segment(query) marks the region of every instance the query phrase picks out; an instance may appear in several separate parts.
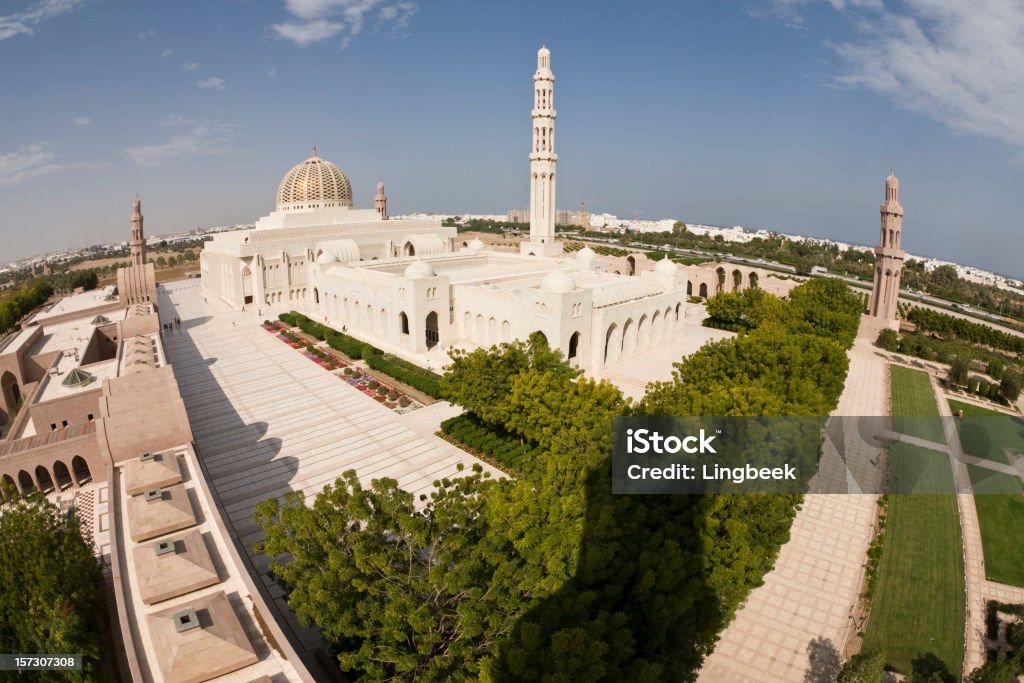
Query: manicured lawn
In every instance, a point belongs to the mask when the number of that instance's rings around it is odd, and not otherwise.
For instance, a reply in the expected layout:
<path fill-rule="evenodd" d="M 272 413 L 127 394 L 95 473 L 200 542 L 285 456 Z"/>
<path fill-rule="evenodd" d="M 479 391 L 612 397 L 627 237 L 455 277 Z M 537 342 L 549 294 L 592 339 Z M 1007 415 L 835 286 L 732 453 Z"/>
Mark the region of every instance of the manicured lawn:
<path fill-rule="evenodd" d="M 946 442 L 933 390 L 927 373 L 891 364 L 892 424 L 894 431 L 944 444 Z"/>
<path fill-rule="evenodd" d="M 1024 419 L 973 405 L 950 400 L 949 404 L 954 416 L 960 410 L 964 410 L 964 417 L 955 421 L 957 426 L 962 448 L 966 454 L 1004 464 L 1009 464 L 1005 449 L 1024 454 Z"/>
<path fill-rule="evenodd" d="M 888 489 L 890 493 L 938 494 L 943 493 L 956 493 L 950 468 L 948 455 L 897 441 L 889 449 L 889 475 Z"/>
<path fill-rule="evenodd" d="M 975 492 L 974 500 L 978 515 L 982 538 L 987 578 L 993 581 L 1024 587 L 1024 543 L 1020 533 L 1024 526 L 1024 486 L 1019 478 L 968 464 L 968 469 Z"/>
<path fill-rule="evenodd" d="M 864 649 L 876 649 L 884 653 L 888 664 L 903 673 L 910 674 L 913 660 L 930 653 L 942 660 L 950 672 L 957 676 L 961 670 L 965 619 L 965 609 L 962 549 L 956 496 L 946 494 L 895 494 L 889 496 L 887 521 L 880 563 L 864 640 Z M 908 484 L 909 489 L 953 491 L 953 483 L 947 454 L 895 443 L 890 454 L 890 484 L 895 489 Z"/>

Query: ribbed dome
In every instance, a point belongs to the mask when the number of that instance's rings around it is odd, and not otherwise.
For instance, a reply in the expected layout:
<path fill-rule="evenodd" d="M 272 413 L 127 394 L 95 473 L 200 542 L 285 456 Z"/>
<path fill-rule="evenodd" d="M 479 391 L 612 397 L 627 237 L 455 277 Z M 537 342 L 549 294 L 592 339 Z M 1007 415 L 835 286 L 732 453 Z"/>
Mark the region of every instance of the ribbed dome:
<path fill-rule="evenodd" d="M 278 210 L 301 208 L 352 207 L 352 189 L 347 177 L 338 166 L 317 156 L 315 148 L 312 157 L 295 166 L 284 176 L 278 188 L 276 206 Z"/>
<path fill-rule="evenodd" d="M 678 266 L 667 257 L 658 261 L 653 270 L 658 273 L 674 275 L 678 270 Z"/>
<path fill-rule="evenodd" d="M 404 272 L 404 277 L 408 279 L 430 278 L 435 276 L 435 271 L 433 267 L 430 263 L 423 261 L 415 261 L 406 268 Z"/>

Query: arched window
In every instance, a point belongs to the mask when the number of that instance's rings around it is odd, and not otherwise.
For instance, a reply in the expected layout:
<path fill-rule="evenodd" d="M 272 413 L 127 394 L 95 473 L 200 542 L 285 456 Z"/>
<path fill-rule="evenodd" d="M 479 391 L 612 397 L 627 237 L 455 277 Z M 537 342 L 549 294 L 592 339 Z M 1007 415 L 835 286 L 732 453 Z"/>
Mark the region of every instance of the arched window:
<path fill-rule="evenodd" d="M 35 470 L 36 478 L 39 484 L 40 489 L 45 493 L 52 491 L 55 487 L 49 471 L 43 465 L 38 465 Z"/>
<path fill-rule="evenodd" d="M 708 287 L 706 283 L 701 283 L 699 286 L 698 295 L 702 298 L 706 299 L 708 296 Z"/>
<path fill-rule="evenodd" d="M 76 455 L 72 460 L 72 469 L 75 479 L 80 486 L 92 480 L 92 477 L 90 469 L 86 461 L 80 455 Z"/>
<path fill-rule="evenodd" d="M 319 294 L 318 288 L 314 287 L 314 303 L 318 304 L 320 303 Z"/>
<path fill-rule="evenodd" d="M 437 345 L 439 341 L 438 316 L 437 313 L 432 311 L 427 315 L 425 323 L 425 340 L 427 348 L 430 349 Z"/>
<path fill-rule="evenodd" d="M 408 317 L 404 311 L 400 313 L 400 329 L 402 334 L 407 335 L 409 334 L 409 326 Z"/>
<path fill-rule="evenodd" d="M 63 461 L 57 460 L 53 466 L 53 471 L 57 486 L 62 490 L 73 485 L 73 481 L 69 469 Z"/>
<path fill-rule="evenodd" d="M 30 493 L 37 490 L 30 474 L 24 470 L 18 472 L 18 484 L 19 488 L 23 494 Z"/>
<path fill-rule="evenodd" d="M 567 358 L 571 360 L 572 359 L 576 358 L 580 339 L 580 332 L 575 332 L 570 336 Z"/>

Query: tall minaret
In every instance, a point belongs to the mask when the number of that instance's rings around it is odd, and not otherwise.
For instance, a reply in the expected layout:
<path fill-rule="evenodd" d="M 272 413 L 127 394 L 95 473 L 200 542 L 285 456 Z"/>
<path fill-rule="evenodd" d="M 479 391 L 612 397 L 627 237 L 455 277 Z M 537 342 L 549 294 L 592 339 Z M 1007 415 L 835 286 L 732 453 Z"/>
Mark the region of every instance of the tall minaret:
<path fill-rule="evenodd" d="M 534 75 L 534 104 L 532 112 L 533 134 L 533 144 L 530 156 L 531 177 L 530 186 L 530 241 L 520 246 L 523 254 L 549 255 L 561 253 L 561 245 L 555 242 L 556 189 L 555 178 L 557 155 L 554 151 L 554 126 L 556 115 L 553 105 L 553 93 L 554 77 L 550 63 L 550 51 L 543 45 L 537 53 L 537 69 Z"/>
<path fill-rule="evenodd" d="M 388 216 L 387 211 L 387 198 L 384 191 L 384 182 L 378 181 L 376 189 L 376 193 L 374 202 L 376 211 L 382 220 L 387 220 Z"/>
<path fill-rule="evenodd" d="M 131 237 L 129 243 L 131 255 L 131 265 L 142 266 L 145 262 L 145 240 L 143 232 L 143 216 L 141 212 L 141 201 L 137 196 L 133 202 L 133 206 L 131 220 Z"/>
<path fill-rule="evenodd" d="M 897 320 L 897 304 L 900 288 L 901 272 L 905 254 L 901 246 L 903 210 L 899 202 L 899 181 L 891 170 L 885 182 L 885 201 L 880 205 L 881 227 L 880 243 L 874 250 L 876 256 L 874 282 L 869 308 L 869 314 L 875 317 L 893 321 Z"/>

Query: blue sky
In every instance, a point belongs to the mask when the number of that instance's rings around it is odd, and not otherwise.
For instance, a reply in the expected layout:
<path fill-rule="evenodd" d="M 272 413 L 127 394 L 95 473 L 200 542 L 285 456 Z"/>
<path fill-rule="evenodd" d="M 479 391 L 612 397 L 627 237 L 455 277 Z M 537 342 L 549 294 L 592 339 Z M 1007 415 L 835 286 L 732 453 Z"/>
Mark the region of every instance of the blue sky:
<path fill-rule="evenodd" d="M 660 2 L 405 0 L 278 0 L 179 2 L 91 0 L 0 0 L 0 260 L 126 237 L 131 197 L 140 193 L 150 234 L 252 220 L 271 211 L 277 182 L 317 144 L 321 155 L 342 167 L 352 180 L 357 205 L 371 206 L 374 183 L 385 180 L 392 212 L 498 212 L 526 206 L 532 75 L 540 40 L 550 44 L 555 74 L 560 207 L 571 208 L 584 198 L 593 211 L 768 229 L 874 244 L 884 177 L 892 163 L 902 184 L 907 249 L 1024 277 L 1024 4 L 1017 0 L 903 0 L 741 0 Z"/>

